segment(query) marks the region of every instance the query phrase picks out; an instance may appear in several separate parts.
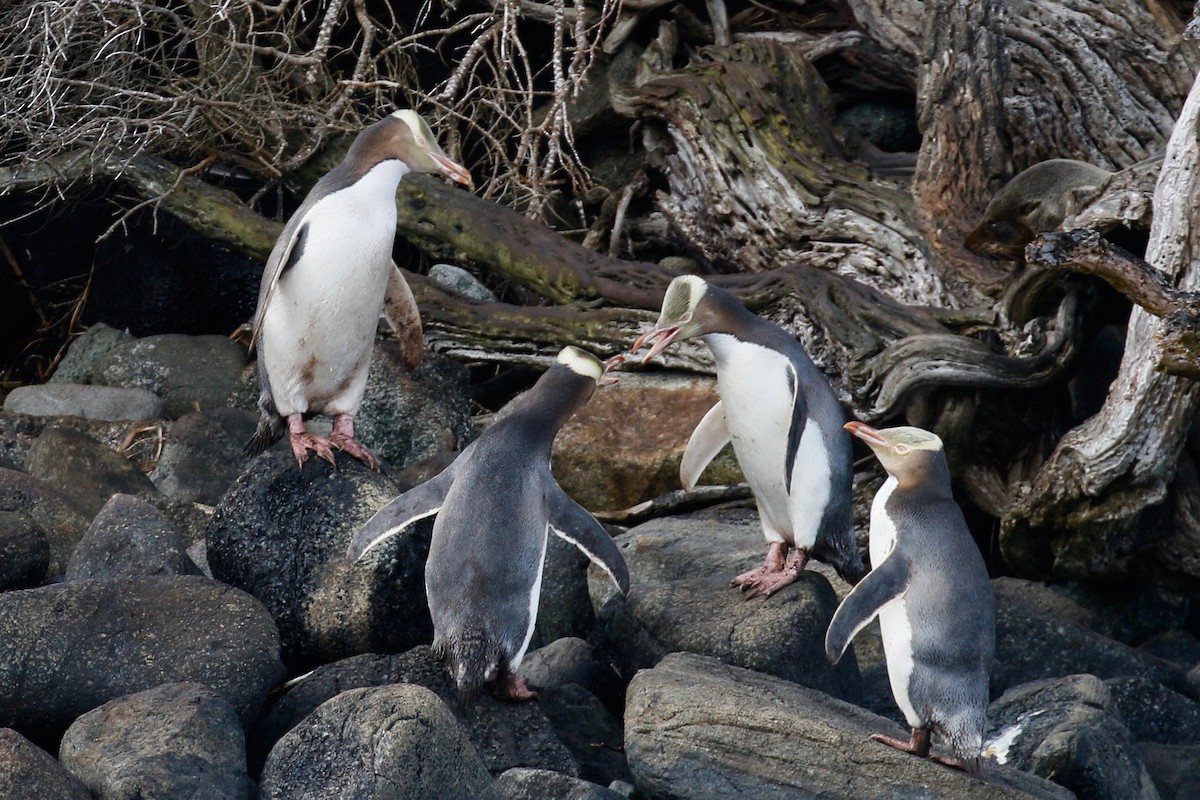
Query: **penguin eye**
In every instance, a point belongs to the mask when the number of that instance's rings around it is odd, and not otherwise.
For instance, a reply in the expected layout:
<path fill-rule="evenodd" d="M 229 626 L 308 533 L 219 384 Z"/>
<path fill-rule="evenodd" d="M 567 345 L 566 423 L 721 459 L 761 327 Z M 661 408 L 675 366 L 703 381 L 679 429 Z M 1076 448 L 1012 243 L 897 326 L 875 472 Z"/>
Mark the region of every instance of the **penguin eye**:
<path fill-rule="evenodd" d="M 896 444 L 893 448 L 894 452 L 899 455 L 903 455 L 907 454 L 910 450 L 909 446 L 904 444 Z"/>

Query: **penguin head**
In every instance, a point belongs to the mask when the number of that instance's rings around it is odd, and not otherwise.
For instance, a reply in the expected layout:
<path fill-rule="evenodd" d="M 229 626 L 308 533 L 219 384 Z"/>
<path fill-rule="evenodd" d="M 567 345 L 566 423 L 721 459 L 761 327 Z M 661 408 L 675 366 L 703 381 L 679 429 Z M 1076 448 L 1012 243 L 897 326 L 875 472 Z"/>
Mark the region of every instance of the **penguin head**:
<path fill-rule="evenodd" d="M 845 429 L 868 445 L 872 450 L 886 471 L 903 486 L 923 479 L 933 471 L 940 472 L 946 468 L 942 440 L 934 433 L 917 427 L 903 426 L 884 429 L 877 429 L 861 422 L 853 421 L 845 424 Z"/>
<path fill-rule="evenodd" d="M 711 315 L 705 313 L 704 302 L 710 291 L 710 285 L 700 277 L 692 275 L 684 275 L 674 278 L 667 288 L 659 318 L 654 327 L 642 334 L 635 342 L 631 349 L 635 353 L 644 345 L 654 343 L 643 360 L 645 364 L 675 341 L 702 335 L 713 331 Z"/>
<path fill-rule="evenodd" d="M 608 385 L 617 383 L 618 379 L 608 373 L 618 368 L 622 364 L 624 359 L 619 356 L 604 362 L 592 354 L 575 346 L 566 346 L 561 350 L 556 359 L 557 363 L 562 365 L 577 375 L 590 378 L 598 385 Z"/>
<path fill-rule="evenodd" d="M 348 156 L 367 167 L 390 159 L 400 160 L 413 172 L 438 174 L 455 182 L 469 186 L 473 185 L 471 175 L 466 168 L 449 158 L 438 144 L 427 122 L 412 109 L 397 111 L 363 130 L 354 141 Z"/>

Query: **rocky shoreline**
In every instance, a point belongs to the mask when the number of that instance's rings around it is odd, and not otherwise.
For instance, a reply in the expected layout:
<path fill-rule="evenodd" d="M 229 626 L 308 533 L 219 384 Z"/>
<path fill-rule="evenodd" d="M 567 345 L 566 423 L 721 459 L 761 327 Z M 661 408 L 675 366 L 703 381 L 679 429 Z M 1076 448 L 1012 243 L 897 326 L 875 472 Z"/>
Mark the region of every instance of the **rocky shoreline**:
<path fill-rule="evenodd" d="M 345 457 L 332 468 L 315 458 L 300 471 L 285 446 L 249 460 L 240 451 L 254 426 L 254 379 L 241 346 L 221 336 L 133 336 L 97 325 L 74 344 L 50 383 L 11 392 L 0 419 L 0 798 L 802 798 L 1189 798 L 1200 794 L 1200 651 L 1185 608 L 1147 588 L 1055 586 L 1008 577 L 996 578 L 997 640 L 984 774 L 975 778 L 873 743 L 870 732 L 902 733 L 876 635 L 868 629 L 836 668 L 824 658 L 823 635 L 846 584 L 820 563 L 770 600 L 743 601 L 727 579 L 761 559 L 762 540 L 751 502 L 661 517 L 627 528 L 611 528 L 631 570 L 632 590 L 624 599 L 571 547 L 551 537 L 534 646 L 523 671 L 540 698 L 520 705 L 485 699 L 459 710 L 441 666 L 431 658 L 422 573 L 430 532 L 428 520 L 391 539 L 354 567 L 342 558 L 352 533 L 382 504 L 435 471 L 485 423 L 466 366 L 433 354 L 409 376 L 386 340 L 377 346 L 358 432 L 386 465 L 378 474 Z M 676 465 L 689 431 L 715 397 L 710 379 L 632 372 L 618 388 L 602 390 L 560 437 L 554 466 L 563 486 L 591 509 L 613 511 L 677 488 Z M 704 483 L 734 483 L 737 465 L 719 458 Z M 855 492 L 869 498 L 879 476 L 864 471 Z"/>

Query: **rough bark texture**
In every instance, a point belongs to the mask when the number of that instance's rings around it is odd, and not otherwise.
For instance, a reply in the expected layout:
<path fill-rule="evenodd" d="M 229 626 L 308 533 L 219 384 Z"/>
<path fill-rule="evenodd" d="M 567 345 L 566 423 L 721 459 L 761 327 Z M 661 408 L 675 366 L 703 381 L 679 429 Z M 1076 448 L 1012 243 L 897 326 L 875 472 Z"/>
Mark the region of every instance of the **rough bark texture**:
<path fill-rule="evenodd" d="M 998 282 L 1004 275 L 990 263 L 963 250 L 962 241 L 1005 176 L 1011 174 L 1010 146 L 1001 93 L 1009 66 L 1001 24 L 1004 7 L 1003 0 L 934 0 L 926 4 L 923 56 L 918 93 L 918 118 L 923 139 L 913 180 L 913 190 L 928 239 L 959 279 L 953 282 L 962 294 Z"/>
<path fill-rule="evenodd" d="M 719 270 L 757 272 L 789 267 L 825 269 L 848 275 L 902 302 L 943 306 L 954 302 L 931 265 L 924 241 L 912 221 L 912 205 L 895 183 L 874 178 L 865 167 L 844 159 L 828 123 L 832 117 L 829 93 L 815 68 L 796 49 L 758 40 L 728 47 L 704 47 L 686 68 L 663 72 L 644 70 L 633 106 L 640 117 L 661 123 L 648 131 L 649 150 L 660 155 L 669 190 L 658 195 L 658 205 L 692 247 Z M 658 39 L 659 50 L 670 51 L 666 33 Z"/>
<path fill-rule="evenodd" d="M 1086 576 L 1109 574 L 1121 568 L 1151 532 L 1138 523 L 1165 499 L 1186 433 L 1195 413 L 1200 395 L 1195 382 L 1161 372 L 1158 338 L 1166 323 L 1137 307 L 1129 320 L 1125 351 L 1119 372 L 1101 412 L 1064 436 L 1036 478 L 1025 489 L 1002 520 L 1001 548 L 1010 563 L 1028 573 Z M 1146 260 L 1180 288 L 1189 291 L 1200 287 L 1200 244 L 1192 233 L 1200 224 L 1193 200 L 1200 187 L 1200 80 L 1193 87 L 1170 140 L 1154 198 L 1155 215 Z"/>

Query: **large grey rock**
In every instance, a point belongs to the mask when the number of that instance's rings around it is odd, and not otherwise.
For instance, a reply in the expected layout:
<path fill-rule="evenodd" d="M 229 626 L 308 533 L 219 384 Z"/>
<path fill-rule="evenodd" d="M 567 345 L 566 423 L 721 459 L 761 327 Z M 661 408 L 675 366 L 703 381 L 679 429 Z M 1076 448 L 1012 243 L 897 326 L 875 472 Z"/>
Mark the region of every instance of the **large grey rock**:
<path fill-rule="evenodd" d="M 849 652 L 837 667 L 829 664 L 824 651 L 824 636 L 837 605 L 837 597 L 825 575 L 807 569 L 796 582 L 768 598 L 747 599 L 729 584 L 730 577 L 760 562 L 766 548 L 755 515 L 742 512 L 720 512 L 659 519 L 636 527 L 615 539 L 631 571 L 631 590 L 624 598 L 604 584 L 602 573 L 594 567 L 588 571 L 593 603 L 598 609 L 597 646 L 612 656 L 619 673 L 628 676 L 653 665 L 669 652 L 682 651 L 712 656 L 728 663 L 781 677 L 854 702 L 862 695 L 860 678 L 854 654 Z"/>
<path fill-rule="evenodd" d="M 245 800 L 251 796 L 242 731 L 237 714 L 227 702 L 205 686 L 194 683 L 168 684 L 113 700 L 80 716 L 63 735 L 59 761 L 100 800 L 124 800 L 131 797 L 146 800 Z"/>
<path fill-rule="evenodd" d="M 1112 695 L 1113 700 L 1126 727 L 1135 740 L 1170 745 L 1200 745 L 1200 705 L 1188 697 L 1147 679 L 1134 677 L 1123 677 L 1105 681 Z"/>
<path fill-rule="evenodd" d="M 94 800 L 93 796 L 49 754 L 12 729 L 0 728 L 0 800 Z"/>
<path fill-rule="evenodd" d="M 150 495 L 158 492 L 153 484 L 139 468 L 118 452 L 80 430 L 66 427 L 53 427 L 45 430 L 31 447 L 25 460 L 25 470 L 31 475 L 47 482 L 71 498 L 89 518 L 94 517 L 114 494 Z"/>
<path fill-rule="evenodd" d="M 449 358 L 426 352 L 417 368 L 411 373 L 405 371 L 394 340 L 378 340 L 374 349 L 363 401 L 355 418 L 356 434 L 389 469 L 398 470 L 443 452 L 462 450 L 474 435 L 471 417 L 474 408 L 469 395 L 469 375 L 465 366 Z"/>
<path fill-rule="evenodd" d="M 1011 689 L 989 706 L 989 731 L 985 740 L 984 754 L 997 761 L 1047 778 L 1072 791 L 1081 800 L 1158 800 L 1158 795 L 1104 682 L 1092 675 L 1076 675 L 1031 682 Z"/>
<path fill-rule="evenodd" d="M 242 451 L 257 426 L 257 415 L 243 409 L 219 408 L 185 414 L 168 427 L 162 453 L 150 477 L 162 494 L 185 500 L 215 506 L 250 461 Z"/>
<path fill-rule="evenodd" d="M 1186 631 L 1176 629 L 1154 636 L 1140 644 L 1136 649 L 1143 654 L 1166 661 L 1183 670 L 1188 670 L 1200 663 L 1200 640 Z"/>
<path fill-rule="evenodd" d="M 50 548 L 45 533 L 28 514 L 14 511 L 0 511 L 0 591 L 35 587 L 41 585 L 46 578 L 50 562 Z"/>
<path fill-rule="evenodd" d="M 493 780 L 445 704 L 431 691 L 408 683 L 383 687 L 354 689 L 342 693 L 319 707 L 278 742 L 268 758 L 260 785 L 260 800 L 327 800 L 334 797 L 361 800 L 426 800 L 434 797 L 449 800 L 499 800 Z"/>
<path fill-rule="evenodd" d="M 255 460 L 220 502 L 207 529 L 208 563 L 215 577 L 259 597 L 279 625 L 285 662 L 298 671 L 361 652 L 404 650 L 432 639 L 432 625 L 424 597 L 424 565 L 428 552 L 431 522 L 427 519 L 375 547 L 360 564 L 351 564 L 344 558 L 352 536 L 378 509 L 398 495 L 402 488 L 385 476 L 371 471 L 354 459 L 342 457 L 335 468 L 318 458 L 311 458 L 301 472 L 290 452 L 272 451 Z"/>
<path fill-rule="evenodd" d="M 456 709 L 460 724 L 488 770 L 495 775 L 517 766 L 543 768 L 574 775 L 580 771 L 570 753 L 556 737 L 550 723 L 543 714 L 538 703 L 507 703 L 484 695 L 471 708 L 458 711 L 454 690 L 441 663 L 432 656 L 428 647 L 421 646 L 402 654 L 391 656 L 364 654 L 320 667 L 292 686 L 262 718 L 250 736 L 251 763 L 253 768 L 275 742 L 325 702 L 349 689 L 396 684 L 419 685 L 434 692 L 448 707 Z"/>
<path fill-rule="evenodd" d="M 173 576 L 72 582 L 0 594 L 0 726 L 10 726 L 39 743 L 54 743 L 76 717 L 112 699 L 168 682 L 201 681 L 230 702 L 246 726 L 258 716 L 263 700 L 283 674 L 275 625 L 259 602 L 245 593 L 202 577 Z"/>
<path fill-rule="evenodd" d="M 514 768 L 502 774 L 496 781 L 496 789 L 505 800 L 624 800 L 625 796 L 600 785 L 550 771 L 527 768 Z"/>
<path fill-rule="evenodd" d="M 98 323 L 91 326 L 70 344 L 64 357 L 55 370 L 50 379 L 52 383 L 65 383 L 84 384 L 91 383 L 97 365 L 108 351 L 116 347 L 134 342 L 135 338 L 128 332 L 113 328 L 103 323 Z"/>
<path fill-rule="evenodd" d="M 86 516 L 74 500 L 46 482 L 19 471 L 0 468 L 0 511 L 13 512 L 25 515 L 44 536 L 49 548 L 49 561 L 46 572 L 50 575 L 61 574 L 72 552 L 88 528 L 90 515 Z"/>
<path fill-rule="evenodd" d="M 1103 679 L 1129 676 L 1142 677 L 1181 691 L 1187 686 L 1186 674 L 1172 665 L 1102 635 L 1077 622 L 1061 618 L 1051 611 L 1041 611 L 1003 594 L 997 594 L 996 650 L 991 679 L 991 690 L 993 698 L 1013 687 L 1031 681 L 1077 674 L 1091 674 Z"/>
<path fill-rule="evenodd" d="M 13 413 L 53 417 L 73 416 L 106 421 L 156 419 L 164 415 L 165 405 L 161 398 L 146 389 L 60 383 L 17 387 L 4 398 L 4 410 Z"/>
<path fill-rule="evenodd" d="M 116 344 L 98 359 L 92 375 L 92 382 L 103 385 L 146 389 L 163 398 L 167 416 L 176 418 L 195 410 L 224 407 L 237 384 L 246 359 L 243 348 L 223 335 L 188 336 L 180 334 L 161 334 Z"/>
<path fill-rule="evenodd" d="M 630 684 L 625 713 L 626 753 L 640 796 L 653 799 L 713 800 L 736 797 L 745 800 L 787 799 L 805 797 L 851 800 L 882 797 L 969 800 L 1009 798 L 1071 798 L 1070 792 L 1034 776 L 986 762 L 979 778 L 871 741 L 868 736 L 876 731 L 902 737 L 907 734 L 892 722 L 808 688 L 692 654 L 672 654 L 654 668 L 639 673 Z"/>
<path fill-rule="evenodd" d="M 586 780 L 606 785 L 615 780 L 633 781 L 623 751 L 623 733 L 621 723 L 598 698 L 576 683 L 540 689 L 537 706 L 550 722 L 557 737 L 578 763 L 578 776 Z"/>
<path fill-rule="evenodd" d="M 154 505 L 134 495 L 115 494 L 94 518 L 87 532 L 76 548 L 67 565 L 66 579 L 73 580 L 161 575 L 199 575 L 200 571 L 187 555 L 187 543 L 171 521 Z"/>
<path fill-rule="evenodd" d="M 522 662 L 520 671 L 530 686 L 539 689 L 552 688 L 573 683 L 589 689 L 593 683 L 595 664 L 592 646 L 582 639 L 569 637 L 560 639 L 540 648 L 527 652 Z"/>
<path fill-rule="evenodd" d="M 1151 743 L 1139 743 L 1137 747 L 1141 759 L 1153 780 L 1161 800 L 1193 800 L 1200 797 L 1200 745 L 1166 745 Z"/>

